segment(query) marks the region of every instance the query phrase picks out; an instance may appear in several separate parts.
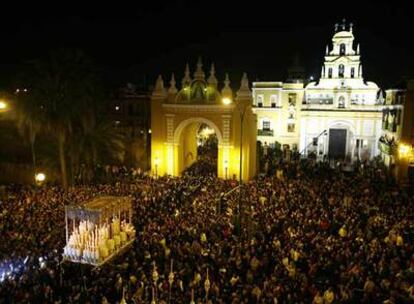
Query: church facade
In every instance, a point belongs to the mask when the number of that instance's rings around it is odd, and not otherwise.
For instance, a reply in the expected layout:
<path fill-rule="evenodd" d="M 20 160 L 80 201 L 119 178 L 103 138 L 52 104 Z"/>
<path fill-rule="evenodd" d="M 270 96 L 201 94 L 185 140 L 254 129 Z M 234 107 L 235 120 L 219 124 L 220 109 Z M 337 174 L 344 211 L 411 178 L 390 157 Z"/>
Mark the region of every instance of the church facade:
<path fill-rule="evenodd" d="M 327 157 L 352 161 L 370 159 L 375 156 L 379 155 L 378 140 L 381 135 L 383 95 L 376 83 L 364 81 L 363 76 L 359 44 L 355 45 L 352 25 L 344 25 L 336 26 L 331 46 L 327 46 L 319 80 L 305 84 L 303 80 L 291 78 L 286 82 L 253 82 L 253 110 L 257 114 L 258 132 L 258 140 L 265 145 L 271 145 L 277 142 L 289 150 L 294 150 L 306 155 L 313 154 L 319 158 Z"/>

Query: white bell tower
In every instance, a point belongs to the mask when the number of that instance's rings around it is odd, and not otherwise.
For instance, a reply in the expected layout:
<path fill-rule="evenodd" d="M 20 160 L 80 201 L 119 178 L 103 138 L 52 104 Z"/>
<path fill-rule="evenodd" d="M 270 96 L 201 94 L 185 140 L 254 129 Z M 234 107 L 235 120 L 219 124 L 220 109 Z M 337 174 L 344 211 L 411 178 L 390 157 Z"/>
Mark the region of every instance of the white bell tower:
<path fill-rule="evenodd" d="M 332 48 L 327 47 L 324 64 L 322 69 L 325 73 L 322 73 L 320 81 L 322 82 L 335 83 L 340 85 L 338 86 L 351 85 L 361 81 L 362 81 L 362 71 L 359 50 L 359 45 L 354 50 L 354 45 L 353 24 L 351 23 L 347 26 L 344 19 L 341 25 L 335 24 L 335 33 L 332 39 Z"/>

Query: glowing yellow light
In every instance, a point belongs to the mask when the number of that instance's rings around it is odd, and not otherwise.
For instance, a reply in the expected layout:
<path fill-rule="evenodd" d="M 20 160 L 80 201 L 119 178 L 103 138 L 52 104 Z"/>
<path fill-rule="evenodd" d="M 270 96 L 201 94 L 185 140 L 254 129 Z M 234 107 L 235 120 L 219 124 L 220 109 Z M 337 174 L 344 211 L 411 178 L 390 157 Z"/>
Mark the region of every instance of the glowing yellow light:
<path fill-rule="evenodd" d="M 222 102 L 223 102 L 224 105 L 228 105 L 232 103 L 232 102 L 230 98 L 223 98 Z"/>
<path fill-rule="evenodd" d="M 155 166 L 158 166 L 159 164 L 159 160 L 157 156 L 154 161 Z"/>
<path fill-rule="evenodd" d="M 151 134 L 152 132 L 151 128 L 150 130 L 149 128 L 148 133 Z"/>
<path fill-rule="evenodd" d="M 215 133 L 214 129 L 213 129 L 209 127 L 206 127 L 202 129 L 201 132 L 200 131 L 202 137 L 206 138 L 214 134 L 215 134 Z"/>
<path fill-rule="evenodd" d="M 8 108 L 8 104 L 4 101 L 0 100 L 0 110 L 6 110 Z"/>
<path fill-rule="evenodd" d="M 40 172 L 40 173 L 35 174 L 35 181 L 41 183 L 45 181 L 46 180 L 46 176 L 45 174 Z"/>
<path fill-rule="evenodd" d="M 402 157 L 404 157 L 408 155 L 410 151 L 410 147 L 409 146 L 404 144 L 400 144 L 399 147 L 399 155 Z"/>

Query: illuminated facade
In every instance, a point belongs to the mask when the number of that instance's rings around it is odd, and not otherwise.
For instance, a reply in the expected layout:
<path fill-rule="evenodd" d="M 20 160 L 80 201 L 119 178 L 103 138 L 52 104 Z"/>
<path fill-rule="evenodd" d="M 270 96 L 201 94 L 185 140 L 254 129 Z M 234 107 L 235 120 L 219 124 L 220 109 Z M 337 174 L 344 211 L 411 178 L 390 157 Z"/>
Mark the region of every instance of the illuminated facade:
<path fill-rule="evenodd" d="M 414 180 L 414 81 L 410 81 L 403 87 L 396 89 L 390 89 L 386 91 L 386 99 L 383 111 L 381 136 L 378 145 L 381 153 L 381 157 L 385 165 L 391 168 L 396 178 L 401 182 L 405 182 L 410 179 Z"/>
<path fill-rule="evenodd" d="M 179 90 L 173 74 L 168 88 L 164 88 L 164 82 L 161 76 L 158 77 L 151 99 L 151 170 L 154 175 L 169 175 L 178 176 L 197 159 L 197 143 L 196 134 L 202 123 L 214 130 L 218 140 L 217 176 L 221 178 L 239 178 L 240 158 L 240 145 L 242 149 L 242 180 L 250 180 L 256 173 L 256 118 L 252 111 L 252 97 L 246 74 L 242 78 L 240 87 L 234 97 L 227 75 L 223 87 L 220 91 L 213 64 L 208 78 L 206 80 L 201 61 L 198 61 L 196 70 L 191 78 L 188 64 Z M 240 133 L 243 122 L 243 133 L 241 138 Z"/>
<path fill-rule="evenodd" d="M 326 46 L 325 60 L 321 70 L 320 80 L 306 84 L 302 81 L 292 80 L 285 83 L 279 82 L 254 82 L 253 87 L 253 99 L 254 111 L 258 117 L 258 140 L 269 145 L 277 142 L 304 154 L 313 153 L 320 158 L 324 156 L 351 161 L 358 159 L 369 159 L 379 154 L 378 143 L 381 132 L 382 107 L 383 101 L 382 94 L 376 83 L 364 81 L 362 71 L 359 44 L 355 49 L 352 25 L 347 26 L 343 23 L 340 27 L 336 26 L 334 35 L 332 39 L 332 47 Z"/>

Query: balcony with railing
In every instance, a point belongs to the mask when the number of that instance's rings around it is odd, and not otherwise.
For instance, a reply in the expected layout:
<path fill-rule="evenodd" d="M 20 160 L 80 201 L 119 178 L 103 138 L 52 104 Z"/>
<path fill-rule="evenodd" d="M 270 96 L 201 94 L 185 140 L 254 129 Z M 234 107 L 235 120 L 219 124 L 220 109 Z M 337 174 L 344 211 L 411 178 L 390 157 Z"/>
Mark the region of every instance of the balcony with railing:
<path fill-rule="evenodd" d="M 383 121 L 382 126 L 382 130 L 385 131 L 393 132 L 397 132 L 398 125 L 395 121 L 394 123 L 389 123 L 388 120 L 384 120 L 386 121 Z"/>
<path fill-rule="evenodd" d="M 395 155 L 397 146 L 393 143 L 392 143 L 381 141 L 378 142 L 378 147 L 381 152 L 388 155 Z"/>
<path fill-rule="evenodd" d="M 332 105 L 333 103 L 333 98 L 325 98 L 322 97 L 318 98 L 307 98 L 305 104 L 320 105 L 329 104 L 327 105 Z"/>
<path fill-rule="evenodd" d="M 274 135 L 274 131 L 270 129 L 258 129 L 258 136 L 272 136 Z"/>

